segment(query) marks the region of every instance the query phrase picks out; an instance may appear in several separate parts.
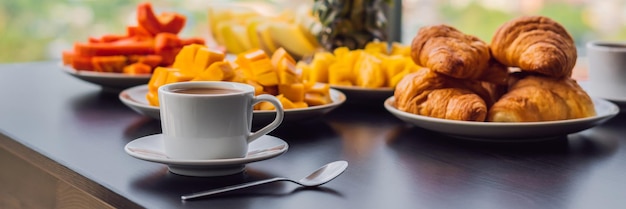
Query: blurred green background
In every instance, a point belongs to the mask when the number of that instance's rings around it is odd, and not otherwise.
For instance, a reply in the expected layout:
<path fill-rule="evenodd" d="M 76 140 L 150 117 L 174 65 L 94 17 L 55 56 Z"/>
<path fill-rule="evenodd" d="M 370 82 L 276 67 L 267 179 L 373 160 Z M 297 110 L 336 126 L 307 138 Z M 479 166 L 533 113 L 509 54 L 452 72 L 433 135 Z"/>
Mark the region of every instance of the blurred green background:
<path fill-rule="evenodd" d="M 466 33 L 475 35 L 488 42 L 498 26 L 517 16 L 538 14 L 550 17 L 562 23 L 573 36 L 583 55 L 584 53 L 584 43 L 592 39 L 619 40 L 626 38 L 624 23 L 626 18 L 626 0 L 606 0 L 600 1 L 582 0 L 408 0 L 402 0 L 401 42 L 409 43 L 420 26 L 443 23 L 451 25 Z M 124 33 L 126 25 L 135 24 L 135 7 L 141 0 L 108 0 L 104 1 L 88 0 L 0 0 L 0 63 L 24 62 L 59 59 L 61 51 L 70 48 L 74 42 L 85 42 L 89 36 L 98 36 L 108 33 Z M 184 14 L 188 17 L 187 25 L 180 36 L 186 37 L 195 36 L 208 37 L 208 21 L 206 15 L 209 4 L 222 4 L 233 3 L 262 5 L 254 8 L 270 8 L 274 11 L 279 11 L 303 4 L 312 4 L 313 0 L 299 0 L 295 1 L 283 0 L 248 1 L 162 0 L 153 0 L 152 3 L 156 11 L 175 11 Z"/>

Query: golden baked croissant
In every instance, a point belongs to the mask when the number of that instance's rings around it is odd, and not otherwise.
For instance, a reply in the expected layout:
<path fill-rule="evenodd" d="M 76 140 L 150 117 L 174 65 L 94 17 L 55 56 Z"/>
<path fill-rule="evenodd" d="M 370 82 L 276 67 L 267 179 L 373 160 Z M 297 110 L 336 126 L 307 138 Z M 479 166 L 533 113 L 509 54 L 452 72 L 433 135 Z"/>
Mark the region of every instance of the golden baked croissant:
<path fill-rule="evenodd" d="M 570 78 L 552 78 L 544 76 L 528 75 L 515 82 L 509 89 L 490 109 L 488 114 L 487 121 L 502 122 L 526 122 L 549 121 L 581 118 L 593 116 L 596 114 L 592 100 L 584 90 L 578 85 L 576 81 Z"/>
<path fill-rule="evenodd" d="M 500 62 L 511 67 L 518 67 L 523 71 L 537 73 L 553 77 L 570 77 L 577 58 L 577 53 L 573 38 L 562 25 L 547 17 L 539 16 L 528 16 L 517 18 L 507 22 L 498 28 L 492 39 L 490 47 L 491 48 L 492 56 Z"/>
<path fill-rule="evenodd" d="M 444 25 L 436 25 L 434 26 L 422 27 L 412 41 L 411 46 L 411 56 L 415 63 L 430 69 L 436 72 L 456 78 L 463 79 L 481 80 L 498 83 L 503 83 L 508 72 L 506 67 L 500 64 L 495 60 L 491 59 L 489 48 L 487 44 L 476 37 L 465 34 L 450 26 Z"/>
<path fill-rule="evenodd" d="M 488 105 L 493 103 L 490 93 L 482 86 L 481 82 L 457 79 L 437 73 L 425 68 L 420 71 L 408 74 L 397 85 L 394 93 L 395 101 L 395 105 L 399 110 L 415 114 L 446 119 L 472 121 L 484 121 L 486 117 Z"/>

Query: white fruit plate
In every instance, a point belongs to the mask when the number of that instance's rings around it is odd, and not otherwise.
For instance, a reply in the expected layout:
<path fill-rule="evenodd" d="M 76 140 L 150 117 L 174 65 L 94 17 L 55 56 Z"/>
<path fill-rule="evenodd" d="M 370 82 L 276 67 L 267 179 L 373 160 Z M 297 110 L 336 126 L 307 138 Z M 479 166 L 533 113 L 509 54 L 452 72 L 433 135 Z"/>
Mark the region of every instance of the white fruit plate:
<path fill-rule="evenodd" d="M 286 109 L 284 116 L 283 123 L 288 122 L 294 122 L 311 119 L 321 116 L 335 109 L 346 101 L 346 96 L 341 92 L 334 89 L 330 89 L 330 95 L 332 103 L 324 105 L 314 106 L 306 108 L 290 109 Z M 126 105 L 135 111 L 139 113 L 156 119 L 160 119 L 160 111 L 159 107 L 150 105 L 146 99 L 146 95 L 149 91 L 147 85 L 140 85 L 123 90 L 119 95 L 119 99 Z M 253 124 L 265 124 L 272 121 L 275 116 L 275 111 L 263 110 L 255 110 L 253 113 Z"/>
<path fill-rule="evenodd" d="M 333 88 L 339 90 L 344 93 L 349 100 L 347 101 L 350 103 L 369 104 L 374 103 L 379 106 L 381 102 L 390 97 L 394 95 L 394 88 L 387 87 L 383 88 L 370 88 L 350 86 L 330 85 L 332 89 Z"/>
<path fill-rule="evenodd" d="M 132 75 L 120 73 L 110 73 L 89 71 L 77 70 L 69 66 L 61 65 L 62 70 L 66 73 L 74 77 L 87 82 L 101 86 L 103 90 L 108 91 L 119 92 L 127 88 L 148 83 L 151 77 L 151 74 L 137 75 Z"/>

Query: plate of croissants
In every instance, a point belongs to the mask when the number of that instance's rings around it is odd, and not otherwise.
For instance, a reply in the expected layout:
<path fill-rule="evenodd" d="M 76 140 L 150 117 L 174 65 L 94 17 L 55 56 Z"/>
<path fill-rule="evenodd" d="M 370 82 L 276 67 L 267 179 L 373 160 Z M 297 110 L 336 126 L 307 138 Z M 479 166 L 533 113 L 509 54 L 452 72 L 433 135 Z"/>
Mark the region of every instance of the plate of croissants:
<path fill-rule="evenodd" d="M 605 122 L 619 113 L 619 109 L 615 104 L 603 99 L 590 97 L 571 76 L 577 57 L 577 53 L 573 38 L 561 24 L 545 16 L 522 16 L 506 22 L 497 29 L 489 44 L 472 35 L 466 34 L 446 24 L 421 27 L 411 44 L 411 56 L 415 63 L 425 67 L 418 71 L 407 75 L 397 85 L 393 96 L 388 98 L 384 104 L 386 109 L 400 119 L 423 128 L 466 139 L 489 141 L 521 141 L 549 139 L 564 136 L 584 130 Z"/>

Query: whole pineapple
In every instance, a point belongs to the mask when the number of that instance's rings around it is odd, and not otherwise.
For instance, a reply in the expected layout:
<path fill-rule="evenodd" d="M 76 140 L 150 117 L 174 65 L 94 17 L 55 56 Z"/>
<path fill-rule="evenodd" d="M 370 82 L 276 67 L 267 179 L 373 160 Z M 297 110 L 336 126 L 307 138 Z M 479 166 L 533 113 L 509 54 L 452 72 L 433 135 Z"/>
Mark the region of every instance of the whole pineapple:
<path fill-rule="evenodd" d="M 383 10 L 384 6 L 392 0 L 314 0 L 313 9 L 313 16 L 317 18 L 321 26 L 319 31 L 316 35 L 318 41 L 326 50 L 331 51 L 339 47 L 345 46 L 352 50 L 364 48 L 367 43 L 376 40 L 384 42 L 387 41 L 387 32 L 386 27 L 387 23 L 387 19 Z"/>

